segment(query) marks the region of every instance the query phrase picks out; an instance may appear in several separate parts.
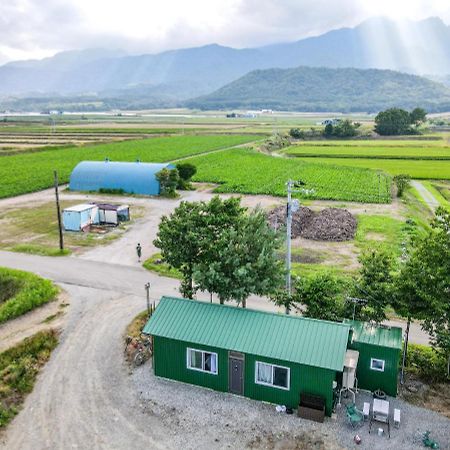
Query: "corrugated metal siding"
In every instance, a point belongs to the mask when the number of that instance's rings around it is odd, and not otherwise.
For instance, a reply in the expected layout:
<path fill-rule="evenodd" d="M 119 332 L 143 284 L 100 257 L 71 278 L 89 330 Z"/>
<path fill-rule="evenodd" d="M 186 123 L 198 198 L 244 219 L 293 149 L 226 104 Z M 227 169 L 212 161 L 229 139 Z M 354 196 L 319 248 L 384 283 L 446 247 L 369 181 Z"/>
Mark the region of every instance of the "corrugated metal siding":
<path fill-rule="evenodd" d="M 77 165 L 70 175 L 70 189 L 76 191 L 97 191 L 100 189 L 122 189 L 128 193 L 148 195 L 158 195 L 160 192 L 160 187 L 155 175 L 164 168 L 173 168 L 173 165 L 169 164 L 118 162 L 113 162 L 83 161 Z"/>
<path fill-rule="evenodd" d="M 358 321 L 345 320 L 344 322 L 350 325 L 353 331 L 353 341 L 374 345 L 399 349 L 402 349 L 402 329 L 398 327 L 390 327 L 378 326 Z"/>
<path fill-rule="evenodd" d="M 300 394 L 305 393 L 319 395 L 325 398 L 327 415 L 331 415 L 333 395 L 332 384 L 336 377 L 336 372 L 315 367 L 312 367 L 269 358 L 251 355 L 246 355 L 245 360 L 245 381 L 244 388 L 245 396 L 258 400 L 266 401 L 272 403 L 285 405 L 292 408 L 297 408 L 300 400 Z M 255 383 L 255 367 L 256 361 L 261 361 L 290 368 L 290 390 L 285 390 Z"/>
<path fill-rule="evenodd" d="M 205 346 L 173 340 L 155 336 L 154 339 L 154 359 L 153 357 L 155 375 L 180 381 L 205 387 L 220 391 L 228 391 L 228 352 L 223 350 Z M 216 375 L 187 369 L 186 350 L 189 346 L 197 349 L 211 351 L 218 354 L 218 374 Z"/>
<path fill-rule="evenodd" d="M 269 358 L 245 354 L 244 377 L 244 396 L 252 399 L 265 401 L 276 404 L 282 404 L 297 409 L 301 393 L 320 395 L 325 398 L 327 415 L 331 415 L 332 403 L 332 383 L 335 378 L 335 372 L 315 367 L 310 367 Z M 229 374 L 228 367 L 229 354 L 226 350 L 154 336 L 154 344 L 153 363 L 155 375 L 220 391 L 227 392 L 229 384 L 228 379 Z M 255 383 L 255 364 L 257 360 L 290 368 L 290 390 L 285 390 Z M 186 369 L 186 349 L 190 347 L 214 352 L 218 354 L 218 374 L 214 375 Z"/>
<path fill-rule="evenodd" d="M 372 345 L 359 342 L 354 342 L 351 346 L 352 349 L 359 351 L 359 357 L 356 375 L 358 379 L 358 387 L 372 391 L 378 389 L 382 390 L 391 396 L 397 396 L 398 370 L 399 359 L 401 351 L 398 349 Z M 371 358 L 381 359 L 385 361 L 384 372 L 377 371 L 370 369 Z"/>
<path fill-rule="evenodd" d="M 342 371 L 348 337 L 349 327 L 343 324 L 269 313 L 227 306 L 182 299 L 163 297 L 154 314 L 144 328 L 144 332 L 153 335 L 230 350 L 312 366 L 320 367 L 336 371 Z"/>

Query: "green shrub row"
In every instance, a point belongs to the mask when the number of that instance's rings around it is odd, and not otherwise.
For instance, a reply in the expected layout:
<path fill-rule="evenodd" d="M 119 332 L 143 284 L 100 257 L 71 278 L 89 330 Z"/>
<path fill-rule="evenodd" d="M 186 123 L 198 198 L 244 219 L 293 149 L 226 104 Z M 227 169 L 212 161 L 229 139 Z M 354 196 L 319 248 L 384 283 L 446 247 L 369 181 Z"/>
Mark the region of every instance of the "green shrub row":
<path fill-rule="evenodd" d="M 58 289 L 52 282 L 31 273 L 5 268 L 0 268 L 0 285 L 3 280 L 16 280 L 16 286 L 12 297 L 6 298 L 0 304 L 0 324 L 17 317 L 35 308 L 55 299 Z"/>

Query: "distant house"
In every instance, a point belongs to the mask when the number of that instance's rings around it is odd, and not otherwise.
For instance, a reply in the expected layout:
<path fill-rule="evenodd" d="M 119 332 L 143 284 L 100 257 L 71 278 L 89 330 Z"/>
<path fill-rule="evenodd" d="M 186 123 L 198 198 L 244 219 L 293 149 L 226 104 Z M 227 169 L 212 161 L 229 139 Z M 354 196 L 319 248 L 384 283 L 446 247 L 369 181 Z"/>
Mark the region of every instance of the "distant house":
<path fill-rule="evenodd" d="M 353 341 L 349 340 L 352 329 L 356 331 L 356 323 L 341 323 L 310 319 L 297 316 L 271 313 L 177 298 L 163 297 L 152 316 L 143 329 L 144 334 L 153 335 L 153 366 L 155 375 L 247 397 L 296 408 L 302 396 L 319 396 L 323 399 L 327 414 L 331 416 L 335 387 L 343 384 L 343 375 L 347 370 L 348 361 L 355 361 L 360 353 L 361 368 L 359 374 L 369 372 L 367 386 L 386 387 L 391 395 L 395 395 L 389 384 L 384 384 L 384 372 L 378 369 L 383 365 L 384 370 L 391 370 L 390 363 L 382 363 L 381 355 L 369 346 L 360 346 L 358 351 L 352 348 L 357 345 L 361 335 L 353 331 Z M 363 366 L 369 358 L 376 360 L 373 370 Z M 388 342 L 380 342 L 381 347 Z"/>
<path fill-rule="evenodd" d="M 130 194 L 151 195 L 160 195 L 160 184 L 155 175 L 164 168 L 173 169 L 173 165 L 166 163 L 119 162 L 112 162 L 107 159 L 103 162 L 95 161 L 83 161 L 78 164 L 71 173 L 69 186 L 71 190 L 78 191 L 119 191 Z"/>
<path fill-rule="evenodd" d="M 321 122 L 321 124 L 326 126 L 327 125 L 332 125 L 334 126 L 340 123 L 341 121 L 341 119 L 335 118 L 333 119 L 326 119 Z"/>

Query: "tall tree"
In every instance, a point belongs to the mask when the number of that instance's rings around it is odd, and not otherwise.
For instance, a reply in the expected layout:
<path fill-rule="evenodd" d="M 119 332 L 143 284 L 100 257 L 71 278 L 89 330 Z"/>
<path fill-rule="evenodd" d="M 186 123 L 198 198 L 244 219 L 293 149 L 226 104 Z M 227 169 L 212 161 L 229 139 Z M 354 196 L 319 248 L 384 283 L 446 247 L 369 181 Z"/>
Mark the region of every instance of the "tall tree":
<path fill-rule="evenodd" d="M 424 122 L 426 121 L 426 117 L 427 115 L 426 111 L 422 108 L 416 107 L 418 108 L 413 109 L 410 114 L 410 122 L 416 126 L 418 126 Z"/>
<path fill-rule="evenodd" d="M 243 307 L 246 307 L 246 300 L 251 294 L 268 295 L 280 286 L 283 282 L 283 265 L 277 256 L 276 252 L 280 244 L 280 236 L 268 226 L 266 214 L 259 208 L 246 215 L 241 215 L 235 223 L 223 230 L 221 234 L 211 240 L 208 252 L 208 257 L 195 265 L 194 278 L 199 288 L 217 294 L 222 305 L 227 301 L 234 300 Z"/>
<path fill-rule="evenodd" d="M 319 274 L 311 278 L 302 278 L 298 280 L 295 286 L 294 301 L 298 304 L 304 306 L 304 316 L 318 319 L 336 321 L 342 320 L 343 314 L 343 300 L 340 287 L 336 278 L 327 273 Z"/>
<path fill-rule="evenodd" d="M 234 197 L 223 201 L 217 195 L 209 202 L 182 202 L 171 215 L 162 217 L 154 245 L 161 249 L 162 259 L 171 266 L 177 268 L 182 274 L 181 292 L 184 297 L 193 298 L 196 291 L 193 280 L 194 265 L 210 258 L 212 253 L 214 240 L 221 236 L 224 230 L 233 225 L 244 213 L 245 209 L 240 206 L 240 199 Z"/>
<path fill-rule="evenodd" d="M 361 266 L 357 280 L 353 293 L 355 297 L 360 297 L 366 300 L 366 304 L 356 306 L 357 313 L 356 317 L 363 320 L 373 321 L 379 323 L 386 319 L 385 309 L 391 300 L 393 279 L 392 275 L 393 267 L 393 261 L 390 254 L 381 250 L 374 250 L 363 254 L 360 258 Z"/>
<path fill-rule="evenodd" d="M 375 118 L 375 132 L 381 135 L 394 135 L 411 134 L 411 119 L 410 114 L 406 111 L 402 109 L 396 108 L 391 108 L 377 114 Z"/>

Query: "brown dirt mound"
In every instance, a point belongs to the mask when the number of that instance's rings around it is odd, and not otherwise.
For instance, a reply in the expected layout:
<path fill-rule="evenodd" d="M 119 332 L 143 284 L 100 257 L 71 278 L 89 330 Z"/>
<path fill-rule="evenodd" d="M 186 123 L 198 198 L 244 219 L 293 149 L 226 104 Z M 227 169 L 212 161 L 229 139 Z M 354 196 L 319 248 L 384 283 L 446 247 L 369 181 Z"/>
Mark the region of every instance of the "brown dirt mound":
<path fill-rule="evenodd" d="M 348 210 L 339 208 L 326 208 L 318 212 L 313 211 L 306 207 L 301 207 L 297 212 L 293 214 L 292 227 L 292 238 L 301 237 L 312 240 L 333 241 L 344 241 L 353 239 L 356 231 L 357 223 L 356 219 Z M 269 212 L 268 217 L 269 224 L 275 229 L 279 229 L 285 226 L 286 222 L 286 207 L 280 206 Z"/>

